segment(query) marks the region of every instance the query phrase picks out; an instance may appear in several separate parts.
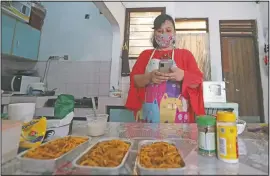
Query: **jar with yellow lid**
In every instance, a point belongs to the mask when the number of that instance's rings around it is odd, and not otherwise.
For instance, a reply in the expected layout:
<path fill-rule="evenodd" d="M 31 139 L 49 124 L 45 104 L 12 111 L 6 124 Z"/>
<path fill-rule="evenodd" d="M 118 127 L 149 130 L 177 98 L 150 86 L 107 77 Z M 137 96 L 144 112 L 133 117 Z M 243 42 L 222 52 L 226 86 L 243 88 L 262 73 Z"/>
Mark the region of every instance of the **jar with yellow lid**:
<path fill-rule="evenodd" d="M 238 163 L 239 159 L 238 151 L 237 134 L 237 129 L 236 116 L 234 113 L 230 112 L 222 112 L 222 111 L 217 113 L 216 123 L 217 127 L 217 158 L 221 160 L 228 163 Z"/>

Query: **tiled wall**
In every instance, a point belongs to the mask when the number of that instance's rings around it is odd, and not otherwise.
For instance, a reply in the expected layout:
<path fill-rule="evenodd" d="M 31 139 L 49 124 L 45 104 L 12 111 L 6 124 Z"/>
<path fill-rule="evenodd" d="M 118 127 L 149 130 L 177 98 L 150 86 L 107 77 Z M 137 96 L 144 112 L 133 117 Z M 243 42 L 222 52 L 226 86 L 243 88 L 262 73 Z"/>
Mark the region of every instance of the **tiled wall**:
<path fill-rule="evenodd" d="M 52 89 L 57 88 L 57 93 L 66 93 L 71 94 L 78 98 L 82 97 L 99 96 L 108 96 L 109 94 L 110 73 L 111 61 L 51 61 L 47 77 L 48 89 Z M 43 77 L 46 64 L 46 62 L 38 62 L 36 66 L 40 76 Z"/>

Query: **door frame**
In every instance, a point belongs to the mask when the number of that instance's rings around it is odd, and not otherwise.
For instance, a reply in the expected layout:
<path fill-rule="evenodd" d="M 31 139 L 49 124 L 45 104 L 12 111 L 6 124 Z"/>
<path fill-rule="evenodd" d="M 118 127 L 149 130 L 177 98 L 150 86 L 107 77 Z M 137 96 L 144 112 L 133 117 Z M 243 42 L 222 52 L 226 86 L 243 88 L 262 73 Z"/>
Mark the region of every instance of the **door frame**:
<path fill-rule="evenodd" d="M 255 55 L 254 59 L 256 59 L 255 62 L 256 76 L 258 79 L 258 87 L 257 92 L 258 90 L 259 108 L 260 122 L 263 123 L 265 122 L 264 113 L 263 94 L 262 84 L 260 70 L 260 63 L 258 41 L 257 29 L 257 25 L 256 20 L 219 20 L 219 24 L 220 42 L 221 56 L 222 74 L 222 82 L 224 79 L 223 65 L 223 61 L 222 38 L 225 37 L 237 37 L 252 38 L 254 45 L 254 49 Z M 249 22 L 253 23 L 254 26 L 252 34 L 222 34 L 221 27 L 221 23 L 225 21 L 228 22 Z M 234 32 L 236 31 L 232 30 L 230 31 Z"/>

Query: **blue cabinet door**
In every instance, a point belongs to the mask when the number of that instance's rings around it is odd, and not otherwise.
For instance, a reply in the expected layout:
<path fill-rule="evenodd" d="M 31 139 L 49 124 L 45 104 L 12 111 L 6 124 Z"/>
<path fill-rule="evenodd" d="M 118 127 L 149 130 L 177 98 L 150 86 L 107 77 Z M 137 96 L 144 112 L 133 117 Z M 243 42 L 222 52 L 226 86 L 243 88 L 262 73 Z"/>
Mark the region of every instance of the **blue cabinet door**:
<path fill-rule="evenodd" d="M 22 57 L 33 60 L 37 60 L 38 56 L 39 49 L 40 35 L 40 31 L 36 29 L 33 28 L 27 24 L 17 21 L 15 32 L 13 49 L 13 53 L 12 54 L 16 56 Z"/>
<path fill-rule="evenodd" d="M 16 24 L 16 20 L 2 13 L 2 30 L 1 34 L 2 38 L 1 44 L 2 48 L 1 48 L 2 53 L 7 54 L 11 54 L 12 44 L 14 33 L 14 29 Z"/>
<path fill-rule="evenodd" d="M 124 108 L 118 108 L 111 106 L 111 109 L 110 107 L 108 108 L 107 106 L 109 113 L 108 111 L 109 115 L 109 121 L 112 122 L 135 122 L 135 119 L 132 111 L 130 111 Z"/>

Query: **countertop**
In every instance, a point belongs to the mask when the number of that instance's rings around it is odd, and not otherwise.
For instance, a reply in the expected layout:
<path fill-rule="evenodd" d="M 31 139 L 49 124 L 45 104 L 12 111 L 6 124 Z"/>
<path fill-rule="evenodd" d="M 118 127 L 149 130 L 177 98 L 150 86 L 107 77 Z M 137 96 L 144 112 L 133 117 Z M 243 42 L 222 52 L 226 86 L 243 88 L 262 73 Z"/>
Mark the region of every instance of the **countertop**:
<path fill-rule="evenodd" d="M 245 146 L 247 150 L 247 153 L 240 153 L 240 160 L 238 164 L 227 164 L 213 157 L 204 157 L 197 154 L 197 128 L 196 124 L 158 124 L 136 123 L 115 123 L 109 122 L 106 133 L 103 137 L 114 137 L 129 138 L 133 140 L 134 144 L 125 166 L 125 174 L 133 175 L 136 171 L 134 165 L 137 152 L 138 142 L 147 139 L 169 139 L 175 141 L 176 145 L 179 149 L 186 164 L 184 172 L 185 175 L 193 175 L 212 174 L 216 175 L 220 174 L 245 175 L 266 175 L 268 172 L 268 135 L 259 132 L 255 133 L 249 132 L 246 131 L 239 136 L 239 143 L 241 143 L 239 150 Z M 21 172 L 17 159 L 15 159 L 10 162 L 3 165 L 2 168 L 2 174 L 38 174 L 36 173 L 29 173 Z M 41 173 L 44 174 L 54 174 L 75 175 L 84 174 L 79 171 L 72 168 L 71 163 L 67 161 L 67 163 L 63 163 L 62 167 L 58 169 L 53 173 Z M 84 121 L 74 121 L 72 135 L 87 135 L 87 128 Z M 96 137 L 91 139 L 91 144 L 95 143 L 101 137 Z M 260 126 L 258 124 L 248 124 L 247 128 Z"/>

